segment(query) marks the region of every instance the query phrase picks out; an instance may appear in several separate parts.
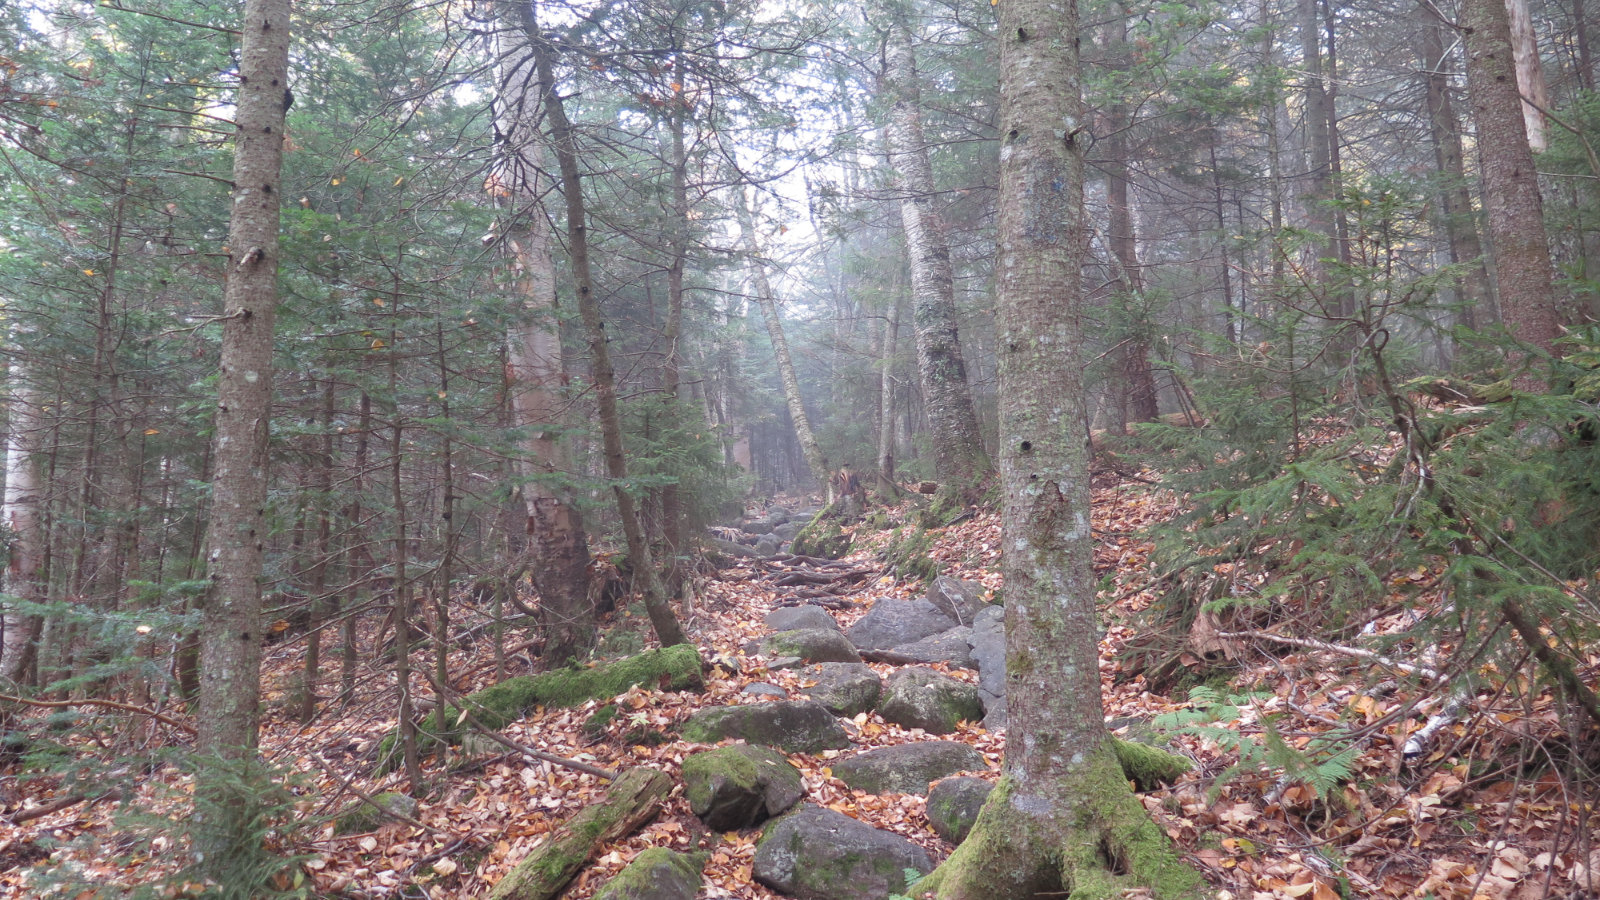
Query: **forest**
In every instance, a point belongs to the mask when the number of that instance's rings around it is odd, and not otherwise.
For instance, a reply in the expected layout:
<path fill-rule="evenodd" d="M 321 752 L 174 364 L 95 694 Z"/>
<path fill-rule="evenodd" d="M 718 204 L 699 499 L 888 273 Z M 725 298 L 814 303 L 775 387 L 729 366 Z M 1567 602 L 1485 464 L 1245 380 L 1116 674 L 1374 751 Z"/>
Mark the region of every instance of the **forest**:
<path fill-rule="evenodd" d="M 0 5 L 0 897 L 590 900 L 1112 900 L 1529 900 L 1600 897 L 1600 279 L 1600 104 L 1583 0 L 475 0 L 8 0 Z"/>

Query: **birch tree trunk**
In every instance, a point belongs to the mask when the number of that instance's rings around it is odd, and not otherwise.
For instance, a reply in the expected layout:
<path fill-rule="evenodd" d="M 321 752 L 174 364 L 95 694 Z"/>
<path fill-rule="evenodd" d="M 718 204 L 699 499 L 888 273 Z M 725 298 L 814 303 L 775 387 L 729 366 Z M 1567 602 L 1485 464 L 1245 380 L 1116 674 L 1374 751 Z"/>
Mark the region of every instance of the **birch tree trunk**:
<path fill-rule="evenodd" d="M 1082 107 L 1078 72 L 1076 3 L 1053 0 L 1007 0 L 999 6 L 1001 51 L 1000 154 L 996 283 L 1000 390 L 1000 478 L 1002 487 L 1008 726 L 1003 774 L 967 840 L 918 888 L 945 898 L 1007 900 L 1044 894 L 1089 898 L 1124 897 L 1134 890 L 1161 899 L 1198 896 L 1202 882 L 1181 861 L 1128 788 L 1103 720 L 1097 646 L 1087 450 L 1081 433 L 1085 401 L 1082 381 L 1084 306 L 1081 278 L 1084 245 Z"/>
<path fill-rule="evenodd" d="M 0 517 L 11 532 L 10 557 L 5 578 L 6 592 L 26 604 L 41 604 L 45 598 L 41 576 L 46 540 L 41 513 L 42 483 L 39 464 L 45 433 L 38 394 L 22 355 L 14 351 L 9 368 L 10 418 L 6 446 L 3 512 Z M 41 615 L 7 606 L 3 620 L 3 642 L 0 646 L 0 673 L 9 684 L 29 683 L 44 619 Z"/>
<path fill-rule="evenodd" d="M 505 239 L 522 311 L 508 332 L 508 374 L 513 422 L 523 433 L 523 455 L 517 462 L 526 514 L 526 531 L 536 563 L 530 570 L 540 598 L 540 626 L 546 640 L 542 658 L 552 667 L 566 664 L 593 645 L 596 618 L 589 598 L 591 557 L 581 513 L 563 482 L 568 466 L 558 427 L 565 417 L 562 385 L 566 382 L 558 324 L 558 303 L 549 219 L 542 200 L 543 153 L 537 129 L 540 93 L 533 54 L 519 29 L 511 28 L 499 34 L 500 132 L 505 137 L 498 189 L 513 208 Z"/>
<path fill-rule="evenodd" d="M 247 0 L 243 13 L 228 259 L 213 460 L 212 500 L 207 541 L 209 587 L 200 623 L 200 680 L 197 749 L 201 754 L 241 763 L 252 761 L 258 737 L 258 704 L 261 651 L 260 616 L 271 391 L 273 334 L 277 299 L 280 180 L 286 107 L 290 0 Z M 237 859 L 258 853 L 252 811 L 260 803 L 246 781 L 215 766 L 202 766 L 196 781 L 197 802 L 202 803 L 197 841 L 203 872 L 221 881 L 231 877 Z"/>
<path fill-rule="evenodd" d="M 910 28 L 901 9 L 896 8 L 889 38 L 888 81 L 894 101 L 888 132 L 901 195 L 900 210 L 910 262 L 919 379 L 923 392 L 935 456 L 935 473 L 945 488 L 957 496 L 973 493 L 992 473 L 992 465 L 985 451 L 967 377 L 957 321 L 954 280 L 947 237 L 937 209 L 933 172 L 921 118 L 921 96 Z"/>
<path fill-rule="evenodd" d="M 1534 160 L 1526 136 L 1512 50 L 1510 29 L 1503 0 L 1465 0 L 1462 7 L 1469 96 L 1475 119 L 1483 184 L 1482 199 L 1493 248 L 1501 319 L 1514 337 L 1544 352 L 1553 353 L 1558 330 L 1553 275 Z M 1524 389 L 1539 390 L 1542 380 L 1524 375 L 1518 385 Z"/>
<path fill-rule="evenodd" d="M 764 269 L 748 203 L 741 189 L 737 202 L 742 245 L 749 256 L 750 272 L 777 362 L 781 382 L 795 432 L 808 468 L 822 489 L 827 489 L 832 471 L 812 431 L 776 304 L 775 296 Z"/>
<path fill-rule="evenodd" d="M 566 207 L 568 250 L 579 308 L 591 355 L 594 387 L 602 435 L 604 457 L 635 577 L 642 582 L 645 607 L 662 647 L 688 642 L 671 608 L 648 542 L 645 538 L 634 498 L 626 490 L 627 469 L 613 367 L 610 360 L 606 328 L 593 287 L 587 240 L 587 214 L 583 198 L 575 135 L 556 85 L 550 48 L 540 35 L 535 7 L 532 2 L 516 6 L 522 32 L 532 52 L 552 145 L 558 161 Z"/>
<path fill-rule="evenodd" d="M 1525 101 L 1520 105 L 1529 146 L 1535 153 L 1546 150 L 1543 110 L 1549 108 L 1548 90 L 1539 53 L 1536 34 L 1526 0 L 1504 0 L 1509 28 L 1518 88 Z"/>

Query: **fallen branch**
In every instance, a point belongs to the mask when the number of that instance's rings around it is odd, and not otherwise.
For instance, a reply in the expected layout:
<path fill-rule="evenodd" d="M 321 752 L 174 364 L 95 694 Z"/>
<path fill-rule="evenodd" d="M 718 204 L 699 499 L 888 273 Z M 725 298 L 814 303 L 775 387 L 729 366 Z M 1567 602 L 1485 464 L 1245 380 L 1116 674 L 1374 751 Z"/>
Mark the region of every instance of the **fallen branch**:
<path fill-rule="evenodd" d="M 192 735 L 197 733 L 194 727 L 151 709 L 113 701 L 93 698 L 67 701 L 50 701 L 7 695 L 0 695 L 0 702 L 9 702 L 45 708 L 70 708 L 82 706 L 91 706 L 111 709 L 145 716 L 187 732 Z"/>
<path fill-rule="evenodd" d="M 69 808 L 80 803 L 97 801 L 116 792 L 111 790 L 97 793 L 72 793 L 40 805 L 18 811 L 10 817 L 13 825 L 19 825 Z"/>
<path fill-rule="evenodd" d="M 1403 673 L 1429 679 L 1442 684 L 1449 682 L 1449 676 L 1427 667 L 1401 662 L 1372 651 L 1339 645 L 1311 639 L 1293 637 L 1258 631 L 1218 632 L 1215 637 L 1234 640 L 1260 640 L 1330 652 L 1367 660 Z"/>

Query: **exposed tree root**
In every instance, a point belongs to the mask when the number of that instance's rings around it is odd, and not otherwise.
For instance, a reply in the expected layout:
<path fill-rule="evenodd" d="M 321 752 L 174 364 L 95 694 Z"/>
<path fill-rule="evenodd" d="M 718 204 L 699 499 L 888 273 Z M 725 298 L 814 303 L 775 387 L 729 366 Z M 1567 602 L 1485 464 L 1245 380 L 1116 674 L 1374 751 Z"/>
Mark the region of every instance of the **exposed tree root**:
<path fill-rule="evenodd" d="M 1074 771 L 1033 790 L 1008 775 L 1002 779 L 984 807 L 971 834 L 941 866 L 914 886 L 914 894 L 944 900 L 1020 900 L 1044 894 L 1076 900 L 1111 900 L 1133 890 L 1156 900 L 1195 900 L 1211 893 L 1197 871 L 1186 864 L 1129 789 L 1109 739 Z"/>

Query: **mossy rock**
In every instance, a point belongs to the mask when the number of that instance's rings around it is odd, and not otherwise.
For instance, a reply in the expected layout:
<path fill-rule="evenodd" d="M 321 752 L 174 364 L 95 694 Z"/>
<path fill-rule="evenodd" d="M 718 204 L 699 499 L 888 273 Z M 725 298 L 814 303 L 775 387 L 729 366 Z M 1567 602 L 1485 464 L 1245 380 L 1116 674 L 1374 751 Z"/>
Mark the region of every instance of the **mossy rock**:
<path fill-rule="evenodd" d="M 952 845 L 959 845 L 970 832 L 984 803 L 993 789 L 993 785 L 982 779 L 968 775 L 942 779 L 930 788 L 925 807 L 925 815 L 936 833 Z"/>
<path fill-rule="evenodd" d="M 909 728 L 920 728 L 930 734 L 947 734 L 957 731 L 961 721 L 977 722 L 983 719 L 984 713 L 977 686 L 958 681 L 933 670 L 919 667 L 910 667 L 899 670 L 890 678 L 878 711 L 885 720 Z"/>
<path fill-rule="evenodd" d="M 894 793 L 927 795 L 931 783 L 960 772 L 988 770 L 988 764 L 982 753 L 967 744 L 954 741 L 918 741 L 873 750 L 833 763 L 833 775 L 853 789 L 875 794 Z"/>
<path fill-rule="evenodd" d="M 690 755 L 684 760 L 682 770 L 686 798 L 692 811 L 713 831 L 728 831 L 747 828 L 787 811 L 805 794 L 801 774 L 783 755 L 769 748 L 745 743 Z"/>
<path fill-rule="evenodd" d="M 374 796 L 372 804 L 362 801 L 349 808 L 335 819 L 335 834 L 340 835 L 356 834 L 373 831 L 386 822 L 394 820 L 400 816 L 414 818 L 418 808 L 418 801 L 401 793 L 388 792 Z"/>
<path fill-rule="evenodd" d="M 816 753 L 830 749 L 843 749 L 852 746 L 849 736 L 831 713 L 819 703 L 811 701 L 780 701 L 774 702 L 710 708 L 698 711 L 682 726 L 681 735 L 685 741 L 711 744 L 730 738 L 781 749 L 791 753 Z"/>
<path fill-rule="evenodd" d="M 661 847 L 652 847 L 641 852 L 622 870 L 594 894 L 594 900 L 693 900 L 699 893 L 702 882 L 702 871 L 709 858 L 709 853 L 685 854 Z"/>
<path fill-rule="evenodd" d="M 500 730 L 537 706 L 572 707 L 594 699 L 609 699 L 635 686 L 645 685 L 666 690 L 701 690 L 701 658 L 693 645 L 682 644 L 651 651 L 592 668 L 566 668 L 531 676 L 518 676 L 466 696 L 464 705 L 476 721 L 488 730 Z M 445 707 L 427 716 L 418 727 L 419 750 L 428 750 L 439 740 L 457 744 L 466 728 L 460 708 Z M 399 763 L 393 733 L 380 744 L 377 773 L 385 774 Z"/>
<path fill-rule="evenodd" d="M 807 804 L 772 823 L 764 833 L 753 860 L 752 873 L 754 880 L 783 894 L 805 900 L 879 900 L 907 891 L 906 869 L 925 874 L 933 870 L 932 861 L 923 849 L 900 835 L 878 830 L 860 821 L 827 808 Z"/>
<path fill-rule="evenodd" d="M 795 537 L 791 545 L 791 552 L 797 555 L 828 559 L 838 559 L 850 553 L 852 542 L 851 536 L 843 532 L 839 520 L 830 514 L 830 510 L 822 510 Z"/>
<path fill-rule="evenodd" d="M 883 552 L 886 566 L 895 577 L 902 580 L 931 580 L 939 575 L 939 565 L 929 556 L 933 542 L 931 532 L 919 527 L 909 532 L 897 528 Z"/>
<path fill-rule="evenodd" d="M 854 646 L 837 627 L 833 629 L 817 628 L 804 628 L 778 632 L 767 637 L 761 644 L 761 654 L 767 658 L 796 657 L 806 663 L 836 662 L 859 663 L 863 660 Z"/>

